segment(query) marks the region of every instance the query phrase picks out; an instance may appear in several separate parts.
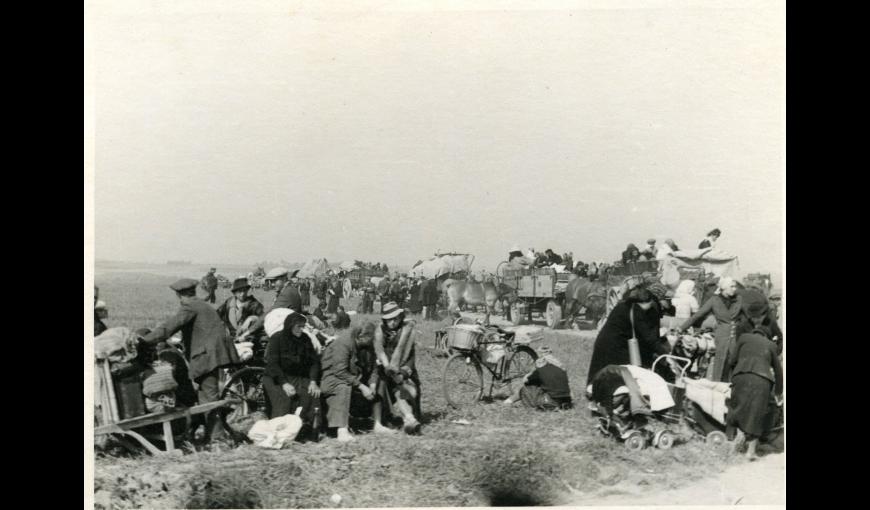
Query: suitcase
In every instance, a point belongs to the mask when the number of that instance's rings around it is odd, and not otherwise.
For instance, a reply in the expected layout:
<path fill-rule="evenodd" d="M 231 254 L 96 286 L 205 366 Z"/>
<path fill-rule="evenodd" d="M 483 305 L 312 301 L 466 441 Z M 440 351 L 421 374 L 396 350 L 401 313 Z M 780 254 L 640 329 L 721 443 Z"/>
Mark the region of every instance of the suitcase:
<path fill-rule="evenodd" d="M 142 382 L 139 374 L 135 374 L 130 376 L 118 379 L 114 383 L 118 402 L 120 419 L 128 419 L 146 414 L 144 398 L 142 392 Z"/>

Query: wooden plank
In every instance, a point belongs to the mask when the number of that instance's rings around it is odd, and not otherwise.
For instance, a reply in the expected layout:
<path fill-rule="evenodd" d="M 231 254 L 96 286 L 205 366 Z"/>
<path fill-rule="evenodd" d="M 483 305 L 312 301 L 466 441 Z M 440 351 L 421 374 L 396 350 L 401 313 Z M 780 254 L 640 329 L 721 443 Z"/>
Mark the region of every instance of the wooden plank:
<path fill-rule="evenodd" d="M 140 427 L 162 423 L 181 418 L 189 417 L 195 415 L 205 413 L 224 406 L 228 404 L 238 402 L 238 399 L 225 399 L 188 408 L 162 413 L 154 413 L 119 421 L 111 425 L 99 427 L 95 430 L 95 434 L 101 434 L 117 432 L 119 430 L 127 430 Z"/>
<path fill-rule="evenodd" d="M 166 451 L 169 452 L 173 451 L 175 449 L 173 431 L 172 433 L 171 422 L 166 420 L 163 424 L 164 440 L 166 447 Z"/>
<path fill-rule="evenodd" d="M 118 422 L 120 418 L 117 401 L 114 389 L 114 384 L 112 378 L 108 360 L 102 360 L 103 373 L 108 395 L 111 422 Z"/>

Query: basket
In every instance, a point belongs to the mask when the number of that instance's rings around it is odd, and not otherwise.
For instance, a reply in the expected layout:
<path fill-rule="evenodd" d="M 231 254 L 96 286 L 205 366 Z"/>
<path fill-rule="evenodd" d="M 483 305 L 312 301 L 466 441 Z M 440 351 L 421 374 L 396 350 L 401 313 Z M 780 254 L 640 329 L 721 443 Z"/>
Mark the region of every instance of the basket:
<path fill-rule="evenodd" d="M 457 350 L 466 351 L 472 351 L 476 349 L 478 344 L 483 336 L 483 331 L 478 326 L 456 325 L 447 328 L 447 347 Z"/>

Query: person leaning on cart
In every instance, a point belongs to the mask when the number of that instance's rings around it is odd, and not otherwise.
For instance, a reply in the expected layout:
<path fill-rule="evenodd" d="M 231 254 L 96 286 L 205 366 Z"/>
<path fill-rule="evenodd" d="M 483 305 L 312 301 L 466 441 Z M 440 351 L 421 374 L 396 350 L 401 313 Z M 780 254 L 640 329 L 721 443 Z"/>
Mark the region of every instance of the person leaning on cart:
<path fill-rule="evenodd" d="M 307 321 L 305 316 L 295 311 L 288 313 L 283 322 L 283 327 L 270 336 L 265 355 L 266 363 L 263 385 L 271 404 L 272 419 L 292 413 L 297 405 L 302 407 L 301 419 L 307 424 L 311 424 L 313 420 L 313 407 L 321 392 L 317 383 L 320 373 L 320 364 L 317 352 L 312 344 L 311 338 L 302 330 Z"/>
<path fill-rule="evenodd" d="M 176 331 L 181 331 L 185 356 L 189 363 L 189 378 L 198 385 L 198 398 L 200 404 L 217 401 L 219 397 L 218 377 L 220 368 L 240 363 L 240 361 L 232 339 L 228 337 L 223 323 L 214 308 L 196 296 L 196 288 L 199 282 L 185 277 L 169 286 L 176 293 L 181 306 L 177 313 L 142 338 L 147 344 L 156 344 L 170 338 Z M 223 435 L 217 411 L 211 411 L 206 418 L 206 440 L 218 438 Z"/>

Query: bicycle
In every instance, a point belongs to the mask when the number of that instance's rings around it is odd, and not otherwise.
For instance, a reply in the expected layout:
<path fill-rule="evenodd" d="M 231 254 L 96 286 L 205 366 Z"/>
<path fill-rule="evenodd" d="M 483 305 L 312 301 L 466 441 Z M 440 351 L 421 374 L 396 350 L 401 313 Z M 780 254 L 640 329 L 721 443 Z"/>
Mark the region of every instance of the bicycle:
<path fill-rule="evenodd" d="M 497 382 L 501 385 L 507 384 L 512 394 L 515 390 L 516 380 L 522 385 L 523 377 L 533 371 L 538 355 L 528 344 L 515 344 L 515 332 L 504 330 L 496 326 L 485 328 L 479 325 L 473 326 L 456 324 L 447 328 L 445 341 L 449 355 L 442 372 L 442 388 L 446 400 L 451 407 L 456 408 L 475 404 L 483 398 L 484 390 L 483 367 L 491 374 L 488 397 L 492 397 L 493 388 Z M 495 362 L 487 361 L 492 352 L 488 347 L 501 345 L 504 352 Z"/>

